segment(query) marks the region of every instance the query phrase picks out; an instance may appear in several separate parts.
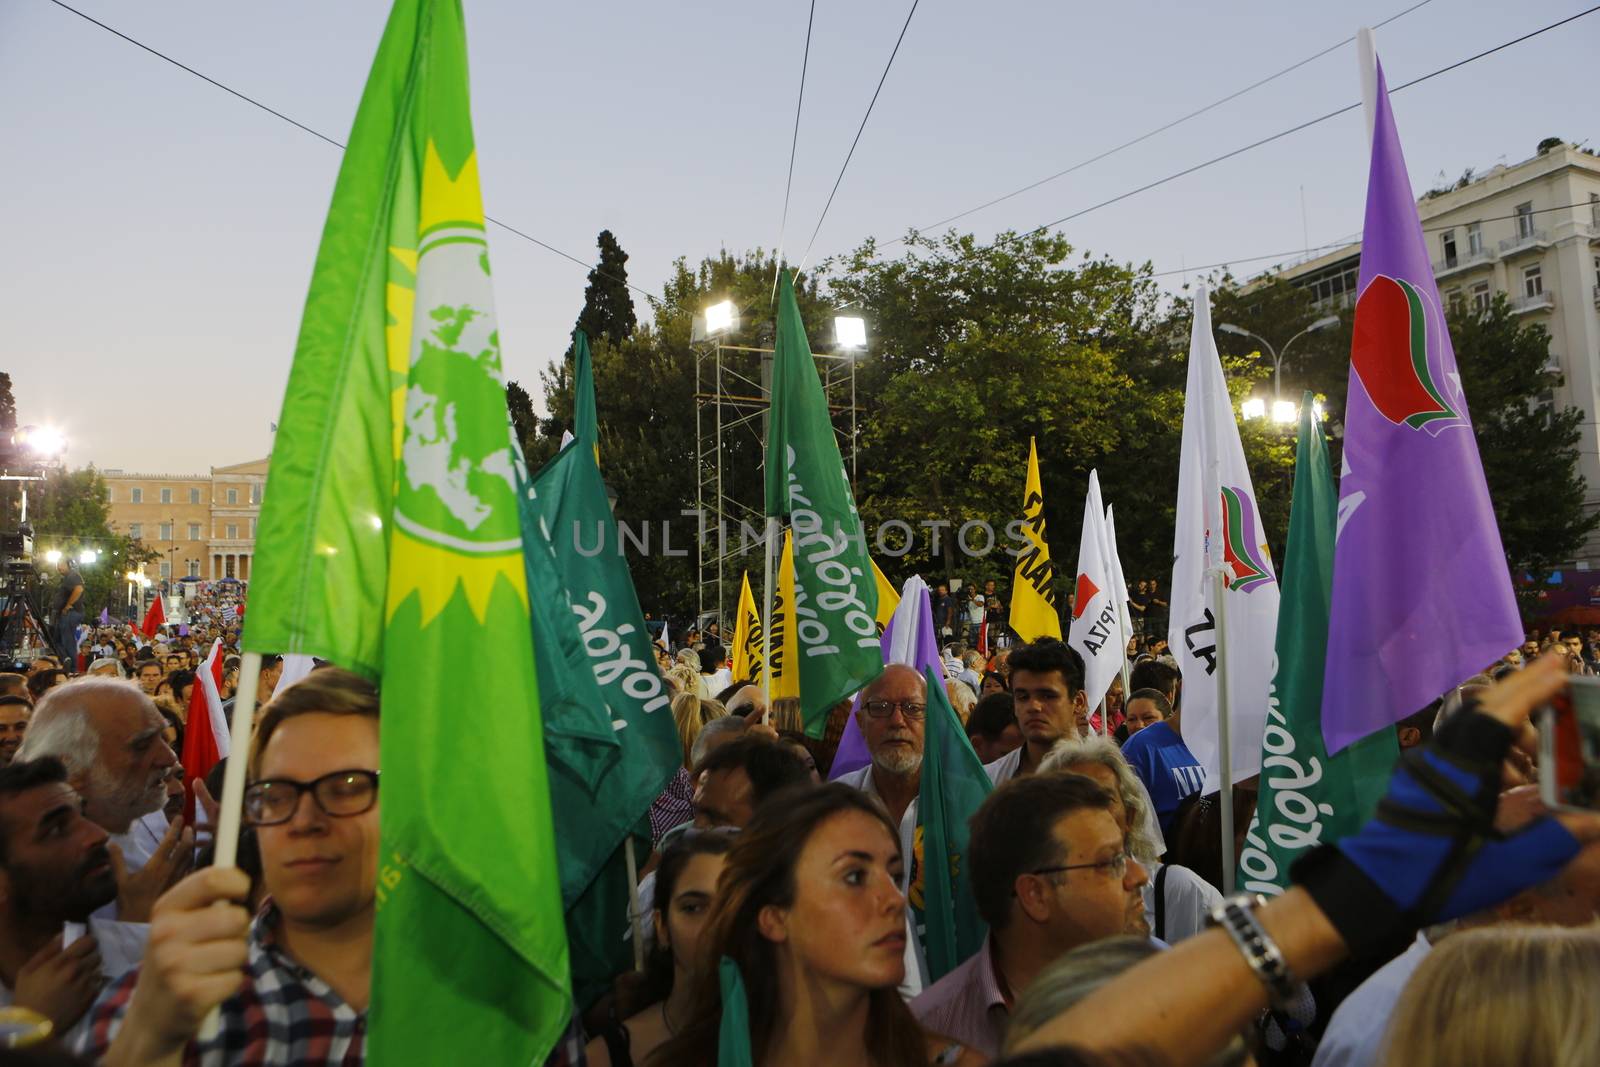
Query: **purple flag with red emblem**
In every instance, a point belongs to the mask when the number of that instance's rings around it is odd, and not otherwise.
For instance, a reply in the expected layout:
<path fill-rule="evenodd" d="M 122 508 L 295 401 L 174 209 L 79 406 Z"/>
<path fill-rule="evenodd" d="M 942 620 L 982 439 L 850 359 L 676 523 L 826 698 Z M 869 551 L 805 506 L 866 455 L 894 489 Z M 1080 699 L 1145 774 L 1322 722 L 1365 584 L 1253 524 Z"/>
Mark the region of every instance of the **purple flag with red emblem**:
<path fill-rule="evenodd" d="M 1324 737 L 1330 754 L 1417 711 L 1521 642 L 1522 632 L 1508 569 L 1380 65 L 1345 423 L 1344 470 L 1341 477 L 1322 717 Z"/>

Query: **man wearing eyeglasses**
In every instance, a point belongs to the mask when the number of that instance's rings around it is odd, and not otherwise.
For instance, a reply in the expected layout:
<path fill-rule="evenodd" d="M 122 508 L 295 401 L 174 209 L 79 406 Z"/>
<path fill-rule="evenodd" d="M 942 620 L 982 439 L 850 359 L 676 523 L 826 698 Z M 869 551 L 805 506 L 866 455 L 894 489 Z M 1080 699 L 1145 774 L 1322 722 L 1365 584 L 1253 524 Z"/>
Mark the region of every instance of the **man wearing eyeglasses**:
<path fill-rule="evenodd" d="M 1062 954 L 1085 944 L 1121 934 L 1148 935 L 1140 889 L 1148 875 L 1128 853 L 1124 835 L 1113 814 L 1111 794 L 1092 780 L 1078 775 L 1053 773 L 1015 778 L 999 786 L 973 814 L 968 858 L 977 906 L 990 931 L 981 950 L 914 999 L 910 1007 L 925 1030 L 953 1038 L 991 1058 L 998 1058 L 1010 1010 L 1036 977 Z"/>
<path fill-rule="evenodd" d="M 378 699 L 375 689 L 354 674 L 327 667 L 285 691 L 262 713 L 245 798 L 244 816 L 257 836 L 266 904 L 252 922 L 244 906 L 252 886 L 239 869 L 206 868 L 183 880 L 156 903 L 145 964 L 111 987 L 95 1008 L 87 1051 L 107 1064 L 176 1064 L 183 1062 L 337 1064 L 362 1062 L 369 991 L 378 863 Z M 210 1008 L 220 1005 L 220 1025 L 214 1034 L 199 1034 Z"/>
<path fill-rule="evenodd" d="M 913 668 L 903 664 L 891 664 L 863 690 L 856 717 L 872 762 L 865 767 L 841 776 L 838 781 L 881 799 L 899 829 L 902 856 L 912 857 L 923 756 L 926 701 L 926 680 Z M 902 994 L 910 996 L 920 991 L 926 969 L 920 957 L 918 938 L 908 935 L 906 984 L 902 986 Z M 901 878 L 901 893 L 908 892 L 912 863 L 906 862 Z"/>

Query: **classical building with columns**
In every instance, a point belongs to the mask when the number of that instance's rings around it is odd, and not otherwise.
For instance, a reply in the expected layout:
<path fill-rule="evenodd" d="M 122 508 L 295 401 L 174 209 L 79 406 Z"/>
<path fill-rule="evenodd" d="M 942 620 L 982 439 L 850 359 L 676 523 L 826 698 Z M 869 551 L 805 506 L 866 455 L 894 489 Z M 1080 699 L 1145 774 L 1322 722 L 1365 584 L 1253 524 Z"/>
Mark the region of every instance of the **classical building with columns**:
<path fill-rule="evenodd" d="M 162 580 L 195 576 L 209 581 L 229 577 L 249 581 L 257 521 L 269 460 L 264 459 L 210 469 L 210 474 L 149 474 L 110 469 L 101 472 L 109 492 L 110 523 L 114 531 L 134 536 L 163 557 L 156 566 Z"/>

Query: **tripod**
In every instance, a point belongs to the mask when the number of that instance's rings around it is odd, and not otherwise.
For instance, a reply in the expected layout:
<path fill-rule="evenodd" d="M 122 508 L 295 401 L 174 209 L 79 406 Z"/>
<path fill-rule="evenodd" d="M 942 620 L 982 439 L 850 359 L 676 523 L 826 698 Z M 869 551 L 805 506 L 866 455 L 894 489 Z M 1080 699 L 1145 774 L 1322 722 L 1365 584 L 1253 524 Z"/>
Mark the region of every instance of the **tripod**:
<path fill-rule="evenodd" d="M 0 597 L 5 605 L 0 611 L 0 659 L 17 662 L 31 635 L 36 643 L 50 649 L 59 659 L 61 654 L 50 634 L 38 623 L 30 604 L 31 566 L 26 575 L 13 571 L 6 573 L 0 588 Z"/>

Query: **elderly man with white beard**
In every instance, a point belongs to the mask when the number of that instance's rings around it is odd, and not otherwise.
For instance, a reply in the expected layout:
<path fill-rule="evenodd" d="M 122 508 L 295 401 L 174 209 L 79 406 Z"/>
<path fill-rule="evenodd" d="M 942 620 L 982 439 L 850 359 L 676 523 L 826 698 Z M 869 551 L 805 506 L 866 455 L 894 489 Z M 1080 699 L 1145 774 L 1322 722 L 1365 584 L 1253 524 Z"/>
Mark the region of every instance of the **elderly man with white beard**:
<path fill-rule="evenodd" d="M 904 862 L 900 890 L 907 893 L 913 873 L 913 848 L 922 768 L 927 695 L 925 679 L 913 668 L 903 664 L 891 664 L 862 691 L 855 715 L 872 761 L 867 766 L 839 777 L 838 781 L 879 798 L 898 828 Z M 926 969 L 915 929 L 910 929 L 911 909 L 907 909 L 908 932 L 906 956 L 906 978 L 899 991 L 908 998 L 920 992 L 925 982 Z"/>

